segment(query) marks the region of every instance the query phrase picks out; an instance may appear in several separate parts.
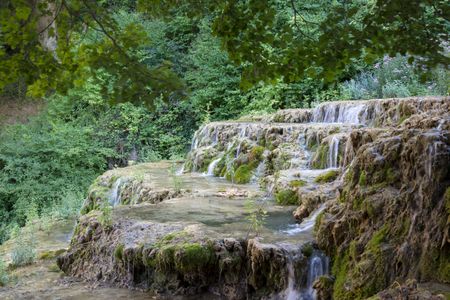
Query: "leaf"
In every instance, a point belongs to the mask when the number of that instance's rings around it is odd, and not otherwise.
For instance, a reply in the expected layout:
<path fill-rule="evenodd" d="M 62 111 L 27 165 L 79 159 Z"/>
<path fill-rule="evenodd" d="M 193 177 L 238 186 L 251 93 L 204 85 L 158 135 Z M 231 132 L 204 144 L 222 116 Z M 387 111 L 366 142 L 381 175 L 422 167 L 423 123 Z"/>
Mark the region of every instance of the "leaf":
<path fill-rule="evenodd" d="M 31 8 L 27 6 L 19 6 L 21 7 L 17 7 L 15 13 L 16 13 L 16 17 L 20 20 L 26 20 L 29 16 L 31 12 Z"/>

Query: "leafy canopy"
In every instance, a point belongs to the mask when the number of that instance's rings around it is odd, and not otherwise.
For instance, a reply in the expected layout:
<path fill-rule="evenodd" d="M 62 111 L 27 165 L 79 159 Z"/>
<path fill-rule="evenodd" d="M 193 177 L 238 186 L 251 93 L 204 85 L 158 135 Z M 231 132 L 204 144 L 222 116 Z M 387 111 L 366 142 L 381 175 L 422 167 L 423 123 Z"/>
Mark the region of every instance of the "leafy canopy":
<path fill-rule="evenodd" d="M 328 81 L 332 81 L 339 77 L 353 60 L 362 59 L 370 65 L 387 53 L 392 57 L 397 54 L 408 55 L 411 63 L 414 59 L 419 60 L 418 65 L 424 68 L 436 66 L 441 64 L 447 67 L 449 63 L 448 46 L 450 3 L 444 0 L 341 0 L 337 1 L 325 0 L 314 1 L 284 0 L 271 0 L 267 1 L 253 0 L 149 0 L 139 0 L 139 8 L 154 15 L 169 15 L 174 8 L 182 4 L 190 3 L 192 15 L 214 14 L 213 33 L 221 38 L 223 46 L 229 53 L 234 62 L 245 66 L 243 72 L 243 85 L 248 86 L 259 81 L 282 77 L 287 81 L 292 82 L 307 78 L 323 78 Z"/>
<path fill-rule="evenodd" d="M 21 81 L 28 85 L 28 96 L 40 97 L 51 91 L 65 92 L 75 86 L 82 86 L 87 79 L 93 78 L 100 83 L 101 79 L 96 77 L 97 71 L 102 70 L 112 75 L 108 82 L 102 82 L 103 93 L 108 93 L 111 102 L 131 102 L 152 104 L 154 99 L 162 95 L 167 98 L 183 90 L 183 84 L 172 70 L 171 64 L 165 61 L 153 66 L 143 64 L 141 50 L 152 45 L 146 33 L 138 23 L 131 22 L 119 24 L 116 17 L 117 7 L 106 5 L 107 1 L 81 0 L 5 0 L 0 2 L 0 91 L 9 84 Z"/>

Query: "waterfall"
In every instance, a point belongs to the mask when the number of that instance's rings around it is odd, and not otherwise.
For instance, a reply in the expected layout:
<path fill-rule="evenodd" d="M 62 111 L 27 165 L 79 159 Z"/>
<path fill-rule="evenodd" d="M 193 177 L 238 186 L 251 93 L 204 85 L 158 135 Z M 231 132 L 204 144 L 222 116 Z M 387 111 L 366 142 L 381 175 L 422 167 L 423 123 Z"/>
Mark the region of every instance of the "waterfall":
<path fill-rule="evenodd" d="M 425 163 L 425 171 L 428 178 L 432 178 L 433 171 L 433 167 L 435 162 L 436 157 L 438 154 L 438 148 L 440 145 L 445 146 L 445 144 L 440 141 L 434 141 L 434 142 L 428 145 L 426 159 L 424 163 Z"/>
<path fill-rule="evenodd" d="M 238 137 L 238 143 L 239 143 L 236 151 L 236 155 L 235 157 L 237 158 L 239 156 L 241 149 L 242 140 L 246 137 L 247 126 L 244 127 L 244 128 L 240 130 Z"/>
<path fill-rule="evenodd" d="M 295 272 L 295 266 L 294 264 L 301 249 L 294 250 L 291 245 L 290 249 L 285 247 L 286 253 L 286 268 L 288 277 L 287 280 L 287 288 L 279 295 L 281 299 L 292 300 L 316 300 L 316 292 L 313 287 L 314 281 L 321 276 L 329 274 L 329 258 L 320 251 L 314 250 L 308 261 L 308 268 L 306 276 L 306 286 L 299 288 L 301 281 L 297 276 Z"/>
<path fill-rule="evenodd" d="M 109 203 L 114 207 L 120 204 L 120 188 L 122 184 L 122 178 L 118 178 L 115 182 L 111 191 L 110 197 L 109 199 Z"/>
<path fill-rule="evenodd" d="M 183 174 L 185 169 L 185 165 L 184 162 L 180 169 L 176 171 L 175 175 L 179 176 Z"/>
<path fill-rule="evenodd" d="M 314 211 L 306 218 L 299 224 L 292 224 L 288 225 L 288 229 L 284 230 L 281 231 L 284 233 L 290 235 L 295 235 L 302 232 L 306 232 L 311 230 L 314 226 L 316 220 L 320 213 L 325 209 L 326 205 L 326 203 L 322 203 L 324 204 L 321 204 L 319 208 L 318 208 Z"/>
<path fill-rule="evenodd" d="M 328 123 L 333 123 L 337 122 L 340 123 L 361 124 L 365 124 L 367 120 L 367 111 L 368 107 L 364 104 L 350 103 L 343 102 L 339 103 L 329 103 L 321 105 L 313 109 L 313 122 Z"/>
<path fill-rule="evenodd" d="M 296 279 L 294 267 L 294 258 L 291 253 L 287 253 L 286 256 L 287 260 L 286 265 L 288 272 L 288 286 L 286 290 L 284 291 L 285 297 L 286 300 L 297 300 L 302 298 L 300 298 L 301 296 L 300 291 L 297 290 L 295 286 Z"/>
<path fill-rule="evenodd" d="M 214 176 L 214 170 L 217 165 L 221 159 L 222 158 L 218 158 L 214 160 L 209 164 L 206 174 L 205 172 L 204 175 L 206 176 Z"/>
<path fill-rule="evenodd" d="M 310 257 L 308 269 L 307 281 L 307 285 L 306 290 L 302 293 L 302 297 L 299 299 L 306 300 L 312 300 L 316 299 L 316 292 L 313 287 L 314 281 L 321 276 L 328 274 L 329 270 L 329 258 L 320 252 L 313 252 L 312 256 Z"/>
<path fill-rule="evenodd" d="M 339 137 L 335 135 L 334 135 L 330 141 L 329 144 L 328 159 L 328 163 L 327 161 L 328 168 L 337 168 L 338 166 L 339 143 L 340 141 Z"/>

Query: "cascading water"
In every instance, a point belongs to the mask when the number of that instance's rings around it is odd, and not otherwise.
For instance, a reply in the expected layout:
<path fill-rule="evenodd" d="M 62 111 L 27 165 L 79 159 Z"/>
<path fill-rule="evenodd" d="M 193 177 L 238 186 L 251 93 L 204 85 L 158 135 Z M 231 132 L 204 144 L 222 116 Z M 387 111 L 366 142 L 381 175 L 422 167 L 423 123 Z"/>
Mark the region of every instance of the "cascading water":
<path fill-rule="evenodd" d="M 209 176 L 214 176 L 214 170 L 217 165 L 222 158 L 220 158 L 222 157 L 218 158 L 212 161 L 209 165 L 206 173 L 204 173 L 204 175 Z"/>
<path fill-rule="evenodd" d="M 329 273 L 329 258 L 322 253 L 317 251 L 318 252 L 313 252 L 312 256 L 310 257 L 309 264 L 307 280 L 307 286 L 305 291 L 301 295 L 300 299 L 305 300 L 312 300 L 316 299 L 316 292 L 313 287 L 314 281 L 320 277 Z"/>
<path fill-rule="evenodd" d="M 315 289 L 313 287 L 315 280 L 322 276 L 329 274 L 329 258 L 319 251 L 313 251 L 308 260 L 308 271 L 306 275 L 306 286 L 301 287 L 302 280 L 299 278 L 295 271 L 295 264 L 301 255 L 300 249 L 295 249 L 291 246 L 285 245 L 281 245 L 286 251 L 286 269 L 288 278 L 287 279 L 287 288 L 280 294 L 278 298 L 289 300 L 314 300 L 317 298 Z"/>
<path fill-rule="evenodd" d="M 329 143 L 328 160 L 327 164 L 329 168 L 337 168 L 338 166 L 338 162 L 339 146 L 340 140 L 338 136 L 337 135 L 333 135 Z"/>
<path fill-rule="evenodd" d="M 287 260 L 286 265 L 288 273 L 288 286 L 286 290 L 284 292 L 284 298 L 287 300 L 297 300 L 301 299 L 301 293 L 296 287 L 296 279 L 294 265 L 294 259 L 293 255 L 289 253 L 287 256 Z"/>
<path fill-rule="evenodd" d="M 304 219 L 302 223 L 298 224 L 292 224 L 288 225 L 288 229 L 284 230 L 281 231 L 284 233 L 290 235 L 294 235 L 303 232 L 311 231 L 313 229 L 315 222 L 317 218 L 324 209 L 325 209 L 326 205 L 324 202 L 322 205 L 313 212 L 312 212 L 308 218 Z"/>
<path fill-rule="evenodd" d="M 313 115 L 312 122 L 329 123 L 340 123 L 359 124 L 363 124 L 367 123 L 367 112 L 368 106 L 364 104 L 360 104 L 348 103 L 342 102 L 344 103 L 328 103 L 328 104 L 319 106 L 313 110 Z"/>
<path fill-rule="evenodd" d="M 109 203 L 114 207 L 120 204 L 120 190 L 122 183 L 122 178 L 118 178 L 115 182 L 112 188 L 111 193 L 109 199 Z"/>
<path fill-rule="evenodd" d="M 238 145 L 236 151 L 236 158 L 238 157 L 241 151 L 242 140 L 246 137 L 247 127 L 248 126 L 244 126 L 241 130 L 238 136 Z"/>

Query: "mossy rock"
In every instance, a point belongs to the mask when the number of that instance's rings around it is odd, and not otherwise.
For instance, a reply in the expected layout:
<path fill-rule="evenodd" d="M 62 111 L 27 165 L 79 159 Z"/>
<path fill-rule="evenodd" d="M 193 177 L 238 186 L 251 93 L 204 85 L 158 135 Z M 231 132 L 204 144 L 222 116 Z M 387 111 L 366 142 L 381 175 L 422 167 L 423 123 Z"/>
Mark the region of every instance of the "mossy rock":
<path fill-rule="evenodd" d="M 335 180 L 336 180 L 339 175 L 339 171 L 337 170 L 330 170 L 325 173 L 321 174 L 317 177 L 316 177 L 314 181 L 317 183 L 324 183 L 331 182 Z"/>
<path fill-rule="evenodd" d="M 209 266 L 213 260 L 215 256 L 214 251 L 209 245 L 202 245 L 198 243 L 187 243 L 178 247 L 175 254 L 175 265 L 176 269 L 183 273 L 188 273 L 192 272 L 199 271 Z"/>
<path fill-rule="evenodd" d="M 306 181 L 298 179 L 294 180 L 293 180 L 289 182 L 289 186 L 293 188 L 296 188 L 301 187 L 306 185 Z"/>
<path fill-rule="evenodd" d="M 323 169 L 327 167 L 327 161 L 329 148 L 327 144 L 322 144 L 318 147 L 311 164 L 314 169 Z"/>
<path fill-rule="evenodd" d="M 262 146 L 258 146 L 260 145 L 253 147 L 250 152 L 250 161 L 260 161 L 264 152 L 265 148 Z"/>
<path fill-rule="evenodd" d="M 358 184 L 361 186 L 365 186 L 367 183 L 367 178 L 366 178 L 367 176 L 365 171 L 363 170 L 360 174 Z"/>
<path fill-rule="evenodd" d="M 52 250 L 44 251 L 40 253 L 39 252 L 38 259 L 45 260 L 49 259 L 53 259 L 64 253 L 67 250 L 65 249 L 60 249 L 56 250 Z"/>
<path fill-rule="evenodd" d="M 293 205 L 298 204 L 298 198 L 296 192 L 292 190 L 286 189 L 288 190 L 284 190 L 278 191 L 275 193 L 276 202 L 281 205 Z"/>
<path fill-rule="evenodd" d="M 124 250 L 124 246 L 123 244 L 119 244 L 115 249 L 114 251 L 114 255 L 115 259 L 121 261 L 123 260 Z"/>
<path fill-rule="evenodd" d="M 236 183 L 241 184 L 249 183 L 252 176 L 252 168 L 248 165 L 242 165 L 238 167 L 234 174 L 233 181 Z"/>

